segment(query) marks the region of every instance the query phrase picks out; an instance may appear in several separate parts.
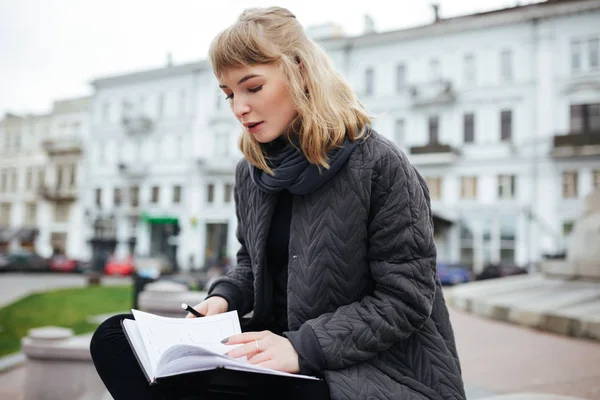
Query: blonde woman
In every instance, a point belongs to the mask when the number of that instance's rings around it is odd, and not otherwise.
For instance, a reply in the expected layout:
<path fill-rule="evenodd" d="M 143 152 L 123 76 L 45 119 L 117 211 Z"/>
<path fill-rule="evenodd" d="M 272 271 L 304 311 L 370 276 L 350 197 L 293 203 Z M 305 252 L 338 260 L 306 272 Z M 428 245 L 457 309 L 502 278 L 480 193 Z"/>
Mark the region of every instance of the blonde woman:
<path fill-rule="evenodd" d="M 205 316 L 236 310 L 242 318 L 243 333 L 223 340 L 227 344 L 237 345 L 228 354 L 233 357 L 247 356 L 251 363 L 286 372 L 316 375 L 323 381 L 304 391 L 296 387 L 274 395 L 287 398 L 340 399 L 466 399 L 450 320 L 436 272 L 436 256 L 428 190 L 423 180 L 399 149 L 370 128 L 370 118 L 350 87 L 333 67 L 327 55 L 308 37 L 294 15 L 286 9 L 275 7 L 243 11 L 237 22 L 215 37 L 210 50 L 210 60 L 215 74 L 237 120 L 243 127 L 239 145 L 244 155 L 236 169 L 235 197 L 240 247 L 235 267 L 209 287 L 209 296 L 194 308 Z M 91 347 L 97 370 L 115 399 L 148 398 L 153 395 L 120 332 L 121 354 L 118 358 L 106 353 L 108 333 L 125 317 L 120 316 L 98 328 Z M 137 377 L 117 383 L 124 367 Z"/>

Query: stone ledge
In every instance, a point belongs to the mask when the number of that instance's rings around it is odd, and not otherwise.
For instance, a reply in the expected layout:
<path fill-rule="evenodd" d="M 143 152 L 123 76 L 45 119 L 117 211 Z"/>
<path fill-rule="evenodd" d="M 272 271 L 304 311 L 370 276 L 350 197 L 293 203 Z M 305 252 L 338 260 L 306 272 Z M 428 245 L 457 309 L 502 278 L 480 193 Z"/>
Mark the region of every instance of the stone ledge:
<path fill-rule="evenodd" d="M 514 394 L 496 396 L 484 398 L 480 400 L 587 400 L 585 399 L 567 396 L 548 394 L 524 393 Z"/>
<path fill-rule="evenodd" d="M 482 317 L 526 326 L 568 336 L 600 340 L 600 282 L 564 280 L 540 275 L 515 276 L 486 281 L 480 281 L 464 284 L 445 290 L 445 296 L 448 304 L 456 308 Z"/>

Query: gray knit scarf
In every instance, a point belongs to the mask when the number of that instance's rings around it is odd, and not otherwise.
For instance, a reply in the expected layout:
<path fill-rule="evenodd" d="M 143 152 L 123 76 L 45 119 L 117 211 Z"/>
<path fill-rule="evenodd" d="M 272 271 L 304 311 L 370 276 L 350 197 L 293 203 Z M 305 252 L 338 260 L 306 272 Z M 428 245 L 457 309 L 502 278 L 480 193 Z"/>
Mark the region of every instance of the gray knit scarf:
<path fill-rule="evenodd" d="M 276 139 L 277 143 L 273 144 L 268 144 L 264 147 L 268 156 L 267 161 L 274 172 L 273 176 L 250 164 L 251 179 L 258 188 L 267 193 L 276 193 L 285 189 L 296 195 L 303 195 L 311 193 L 318 189 L 331 179 L 346 162 L 356 146 L 357 142 L 351 142 L 346 138 L 342 146 L 327 153 L 330 166 L 328 169 L 310 163 L 298 147 L 300 147 L 289 142 L 284 143 L 282 139 Z"/>

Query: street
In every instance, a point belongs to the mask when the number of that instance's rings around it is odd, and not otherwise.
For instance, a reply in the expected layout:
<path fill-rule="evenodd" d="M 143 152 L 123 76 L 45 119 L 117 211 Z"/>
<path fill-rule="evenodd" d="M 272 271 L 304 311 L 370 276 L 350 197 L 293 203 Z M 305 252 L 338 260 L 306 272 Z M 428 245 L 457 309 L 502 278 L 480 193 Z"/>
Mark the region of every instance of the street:
<path fill-rule="evenodd" d="M 450 310 L 469 400 L 474 400 L 495 394 L 531 392 L 567 395 L 593 400 L 600 398 L 600 343 L 573 339 L 479 318 L 454 310 Z M 84 277 L 77 275 L 37 275 L 5 274 L 0 276 L 0 304 L 5 304 L 14 300 L 17 293 L 25 293 L 31 290 L 45 290 L 53 288 L 84 285 Z M 24 371 L 21 367 L 0 375 L 0 398 L 8 400 L 20 400 L 19 391 L 24 379 Z M 102 281 L 109 284 L 128 282 L 128 278 L 107 278 Z"/>

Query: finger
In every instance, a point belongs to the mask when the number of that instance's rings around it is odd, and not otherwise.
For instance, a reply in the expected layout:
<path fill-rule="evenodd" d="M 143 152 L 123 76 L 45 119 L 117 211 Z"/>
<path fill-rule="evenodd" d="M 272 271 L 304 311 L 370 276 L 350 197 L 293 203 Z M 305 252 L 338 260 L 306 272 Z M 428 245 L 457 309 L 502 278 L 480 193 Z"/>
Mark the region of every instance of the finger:
<path fill-rule="evenodd" d="M 249 363 L 252 364 L 260 364 L 265 362 L 271 360 L 272 356 L 270 352 L 266 351 L 262 351 L 255 354 L 255 355 L 248 359 Z"/>
<path fill-rule="evenodd" d="M 275 370 L 280 370 L 277 368 L 277 364 L 274 360 L 270 359 L 269 360 L 256 364 L 257 366 Z M 283 372 L 285 372 L 284 370 Z"/>
<path fill-rule="evenodd" d="M 230 337 L 223 339 L 222 343 L 229 345 L 232 344 L 243 344 L 251 342 L 255 340 L 260 340 L 266 336 L 265 332 L 246 332 L 239 334 L 230 336 Z"/>
<path fill-rule="evenodd" d="M 256 354 L 260 352 L 260 350 L 256 348 L 256 342 L 253 342 L 242 345 L 228 352 L 227 355 L 232 358 L 249 357 Z"/>

